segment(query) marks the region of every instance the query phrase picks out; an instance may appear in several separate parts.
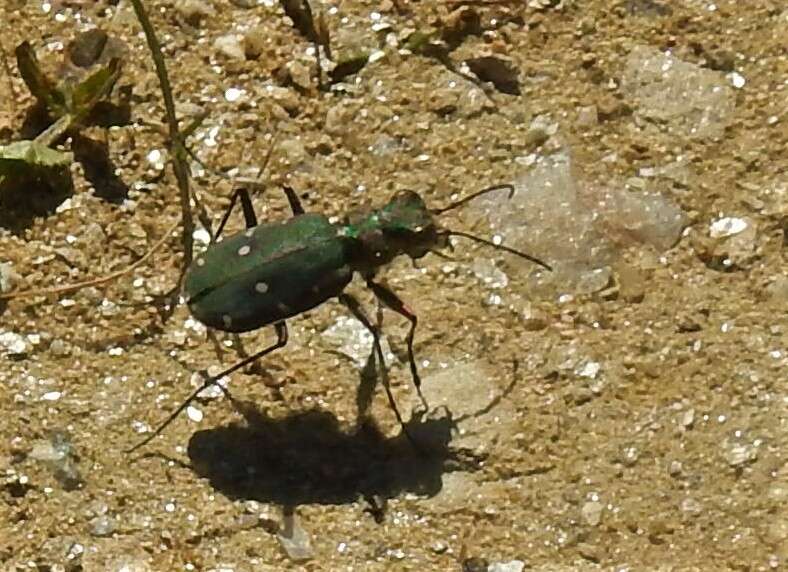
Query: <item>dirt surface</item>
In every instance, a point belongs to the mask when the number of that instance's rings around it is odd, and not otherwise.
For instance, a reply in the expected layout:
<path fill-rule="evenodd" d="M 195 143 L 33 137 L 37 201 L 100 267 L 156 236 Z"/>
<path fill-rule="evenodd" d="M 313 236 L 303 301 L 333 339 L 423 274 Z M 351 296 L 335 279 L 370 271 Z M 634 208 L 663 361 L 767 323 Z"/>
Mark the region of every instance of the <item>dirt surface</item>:
<path fill-rule="evenodd" d="M 11 300 L 1 308 L 0 431 L 0 570 L 487 570 L 751 570 L 780 569 L 788 558 L 788 394 L 788 263 L 786 259 L 788 136 L 788 11 L 778 0 L 657 2 L 651 0 L 479 3 L 467 12 L 451 12 L 460 2 L 322 2 L 336 60 L 370 49 L 374 60 L 325 91 L 318 91 L 311 47 L 275 2 L 146 1 L 163 45 L 183 121 L 208 113 L 189 144 L 205 163 L 234 177 L 256 177 L 276 132 L 278 142 L 254 203 L 261 221 L 289 216 L 281 183 L 297 189 L 307 210 L 337 216 L 386 201 L 396 189 L 416 189 L 430 205 L 446 205 L 452 197 L 527 175 L 534 159 L 568 147 L 578 179 L 597 186 L 626 181 L 637 191 L 649 170 L 684 158 L 687 177 L 661 180 L 657 190 L 682 211 L 687 228 L 662 248 L 614 232 L 609 280 L 598 288 L 530 289 L 534 267 L 515 264 L 504 254 L 458 241 L 451 262 L 429 254 L 415 268 L 404 258 L 380 273 L 420 317 L 415 347 L 432 411 L 409 427 L 431 447 L 425 456 L 411 450 L 378 386 L 368 422 L 359 430 L 356 413 L 370 378 L 353 358 L 356 330 L 343 307 L 332 301 L 290 322 L 290 343 L 255 370 L 232 373 L 229 386 L 247 420 L 222 397 L 200 399 L 145 449 L 125 454 L 193 390 L 202 370 L 216 371 L 275 339 L 271 327 L 239 338 L 199 327 L 183 304 L 167 309 L 166 294 L 177 284 L 183 251 L 176 235 L 147 263 L 115 282 L 66 295 Z M 120 85 L 132 86 L 130 125 L 84 132 L 108 148 L 110 168 L 97 175 L 77 163 L 74 195 L 46 217 L 3 218 L 0 253 L 11 288 L 46 288 L 123 269 L 150 248 L 180 217 L 178 193 L 167 158 L 160 90 L 139 25 L 127 3 L 4 0 L 2 45 L 7 61 L 0 84 L 0 137 L 18 140 L 31 98 L 15 69 L 13 47 L 28 39 L 43 61 L 59 61 L 63 47 L 79 32 L 96 25 L 128 44 Z M 720 132 L 697 137 L 664 130 L 671 118 L 642 123 L 642 103 L 622 86 L 629 57 L 638 46 L 670 51 L 680 60 L 717 73 L 732 101 Z M 391 378 L 400 407 L 409 417 L 412 389 L 405 351 L 406 320 L 386 311 L 384 327 L 392 352 Z M 196 168 L 192 184 L 215 227 L 229 202 L 233 183 Z M 434 32 L 448 42 L 448 58 L 402 51 L 415 31 Z M 509 281 L 494 291 L 472 271 L 479 261 L 494 260 Z M 491 56 L 482 66 L 495 85 L 471 81 L 462 61 Z M 360 280 L 349 287 L 374 314 L 374 300 Z M 562 261 L 558 250 L 530 251 L 558 267 Z M 533 128 L 537 116 L 550 116 L 558 133 Z M 464 229 L 472 220 L 446 214 L 445 224 Z M 734 218 L 725 231 L 711 228 L 724 217 Z M 286 529 L 290 509 L 295 509 L 295 533 Z M 233 215 L 230 231 L 242 229 L 241 215 Z M 508 299 L 528 295 L 514 310 Z"/>

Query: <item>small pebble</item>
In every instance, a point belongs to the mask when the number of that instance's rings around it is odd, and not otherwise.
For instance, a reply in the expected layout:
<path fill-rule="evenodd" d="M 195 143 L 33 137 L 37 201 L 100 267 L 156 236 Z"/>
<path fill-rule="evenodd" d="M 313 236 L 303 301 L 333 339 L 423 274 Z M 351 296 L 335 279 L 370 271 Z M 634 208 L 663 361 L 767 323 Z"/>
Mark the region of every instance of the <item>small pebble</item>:
<path fill-rule="evenodd" d="M 685 428 L 689 428 L 693 425 L 695 417 L 695 410 L 691 408 L 681 414 L 679 421 L 680 425 Z"/>
<path fill-rule="evenodd" d="M 308 560 L 314 557 L 314 551 L 312 548 L 309 534 L 301 527 L 295 515 L 285 515 L 277 537 L 287 555 L 292 561 L 301 562 Z"/>
<path fill-rule="evenodd" d="M 733 217 L 724 217 L 712 222 L 709 229 L 711 238 L 722 238 L 732 236 L 742 232 L 748 227 L 747 223 L 744 219 Z"/>
<path fill-rule="evenodd" d="M 592 105 L 580 108 L 578 112 L 577 122 L 578 126 L 589 127 L 596 126 L 599 122 L 598 112 L 596 106 Z"/>
<path fill-rule="evenodd" d="M 49 350 L 54 356 L 60 357 L 64 357 L 70 355 L 71 351 L 70 345 L 62 340 L 58 339 L 55 339 L 50 343 Z"/>
<path fill-rule="evenodd" d="M 0 335 L 0 348 L 4 349 L 6 354 L 10 356 L 21 356 L 25 354 L 27 350 L 27 343 L 25 339 L 22 335 L 12 332 L 2 332 Z"/>
<path fill-rule="evenodd" d="M 581 510 L 582 515 L 586 523 L 592 526 L 596 526 L 601 522 L 601 518 L 604 507 L 600 502 L 592 501 L 584 504 Z"/>
<path fill-rule="evenodd" d="M 69 435 L 63 431 L 54 431 L 48 441 L 41 440 L 35 443 L 30 453 L 30 457 L 45 464 L 52 472 L 55 478 L 66 491 L 75 490 L 84 483 L 77 467 L 77 462 Z"/>
<path fill-rule="evenodd" d="M 448 546 L 445 542 L 441 541 L 437 541 L 432 544 L 431 548 L 433 552 L 437 554 L 441 554 L 445 552 L 448 550 Z"/>
<path fill-rule="evenodd" d="M 117 527 L 117 523 L 115 519 L 107 515 L 103 515 L 95 518 L 90 521 L 91 526 L 90 528 L 90 532 L 93 536 L 100 537 L 107 537 L 112 535 L 115 531 Z"/>
<path fill-rule="evenodd" d="M 193 406 L 189 406 L 186 411 L 188 418 L 195 423 L 199 423 L 203 418 L 203 414 L 201 410 Z"/>
<path fill-rule="evenodd" d="M 230 60 L 244 60 L 246 56 L 243 44 L 241 38 L 234 34 L 228 34 L 217 38 L 214 42 L 213 45 L 214 50 L 219 54 Z"/>
<path fill-rule="evenodd" d="M 21 277 L 14 271 L 12 265 L 8 263 L 0 263 L 0 293 L 5 293 L 9 292 L 15 288 L 17 284 L 21 281 Z"/>
<path fill-rule="evenodd" d="M 503 562 L 491 563 L 488 568 L 486 572 L 522 572 L 525 567 L 525 562 L 518 560 L 513 560 L 508 562 Z"/>
<path fill-rule="evenodd" d="M 736 444 L 728 444 L 726 449 L 725 456 L 726 460 L 731 467 L 739 467 L 757 459 L 757 447 L 750 444 L 734 443 Z"/>

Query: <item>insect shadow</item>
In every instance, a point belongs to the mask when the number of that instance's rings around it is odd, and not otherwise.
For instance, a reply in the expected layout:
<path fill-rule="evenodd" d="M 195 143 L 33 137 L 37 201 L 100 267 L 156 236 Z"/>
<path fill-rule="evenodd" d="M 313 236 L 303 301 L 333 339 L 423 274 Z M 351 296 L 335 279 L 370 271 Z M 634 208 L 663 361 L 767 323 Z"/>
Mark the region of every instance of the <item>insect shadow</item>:
<path fill-rule="evenodd" d="M 453 422 L 448 412 L 433 418 L 410 420 L 408 430 L 431 444 L 428 449 L 416 452 L 403 433 L 395 437 L 386 437 L 370 422 L 350 431 L 343 428 L 332 413 L 314 410 L 294 413 L 278 418 L 272 418 L 257 409 L 245 412 L 247 426 L 231 425 L 196 432 L 190 439 L 187 451 L 193 471 L 209 480 L 212 486 L 230 498 L 259 501 L 292 507 L 303 504 L 349 504 L 364 498 L 370 500 L 392 498 L 406 492 L 429 496 L 437 495 L 442 485 L 442 474 L 453 468 L 456 455 L 449 447 Z"/>

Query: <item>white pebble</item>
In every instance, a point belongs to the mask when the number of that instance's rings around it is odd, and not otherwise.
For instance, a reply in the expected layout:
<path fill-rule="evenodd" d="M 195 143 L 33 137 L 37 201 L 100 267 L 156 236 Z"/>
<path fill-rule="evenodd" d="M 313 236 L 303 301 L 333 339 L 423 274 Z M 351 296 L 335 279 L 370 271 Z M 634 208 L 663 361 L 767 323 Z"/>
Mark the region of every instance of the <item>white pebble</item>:
<path fill-rule="evenodd" d="M 732 236 L 740 233 L 746 229 L 748 225 L 746 221 L 740 218 L 732 217 L 723 217 L 713 222 L 710 226 L 710 236 L 713 238 L 720 238 Z"/>
<path fill-rule="evenodd" d="M 154 149 L 148 153 L 147 158 L 148 162 L 152 164 L 156 164 L 161 162 L 162 154 L 160 150 Z"/>
<path fill-rule="evenodd" d="M 188 406 L 186 412 L 189 419 L 194 422 L 199 423 L 203 418 L 203 412 L 197 408 L 192 406 Z"/>
<path fill-rule="evenodd" d="M 234 102 L 241 98 L 246 93 L 245 90 L 236 88 L 229 88 L 224 92 L 225 99 L 229 102 Z"/>
<path fill-rule="evenodd" d="M 733 72 L 727 75 L 730 80 L 734 88 L 740 89 L 743 88 L 746 83 L 746 79 L 740 74 L 736 72 Z"/>

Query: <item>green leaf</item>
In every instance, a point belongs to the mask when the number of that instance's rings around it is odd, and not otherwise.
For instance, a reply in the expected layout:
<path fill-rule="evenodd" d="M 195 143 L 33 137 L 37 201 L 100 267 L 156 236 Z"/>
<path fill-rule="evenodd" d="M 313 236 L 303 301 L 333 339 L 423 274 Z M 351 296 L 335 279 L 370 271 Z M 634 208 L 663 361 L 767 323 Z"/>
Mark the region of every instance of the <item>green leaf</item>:
<path fill-rule="evenodd" d="M 69 167 L 73 161 L 73 154 L 51 149 L 35 141 L 24 140 L 12 143 L 6 146 L 0 146 L 0 193 L 12 193 L 29 192 L 30 188 L 45 186 L 58 193 L 67 193 L 72 189 L 72 184 Z"/>
<path fill-rule="evenodd" d="M 16 47 L 15 53 L 20 74 L 33 96 L 40 102 L 52 113 L 57 116 L 63 115 L 66 111 L 65 101 L 62 93 L 60 93 L 53 83 L 42 71 L 33 49 L 29 42 L 25 41 Z"/>
<path fill-rule="evenodd" d="M 42 167 L 61 167 L 68 166 L 73 160 L 72 154 L 51 149 L 34 141 L 24 140 L 11 143 L 6 146 L 0 146 L 0 174 L 4 174 L 8 168 L 18 167 L 17 163 L 20 162 L 31 166 Z"/>
<path fill-rule="evenodd" d="M 121 69 L 121 60 L 118 58 L 113 58 L 106 67 L 101 68 L 89 76 L 73 88 L 72 97 L 72 106 L 71 111 L 78 121 L 89 115 L 98 102 L 107 97 L 111 92 L 120 75 Z"/>
<path fill-rule="evenodd" d="M 404 48 L 414 53 L 419 54 L 423 52 L 429 45 L 433 43 L 435 36 L 434 32 L 426 32 L 416 31 L 407 38 Z"/>

